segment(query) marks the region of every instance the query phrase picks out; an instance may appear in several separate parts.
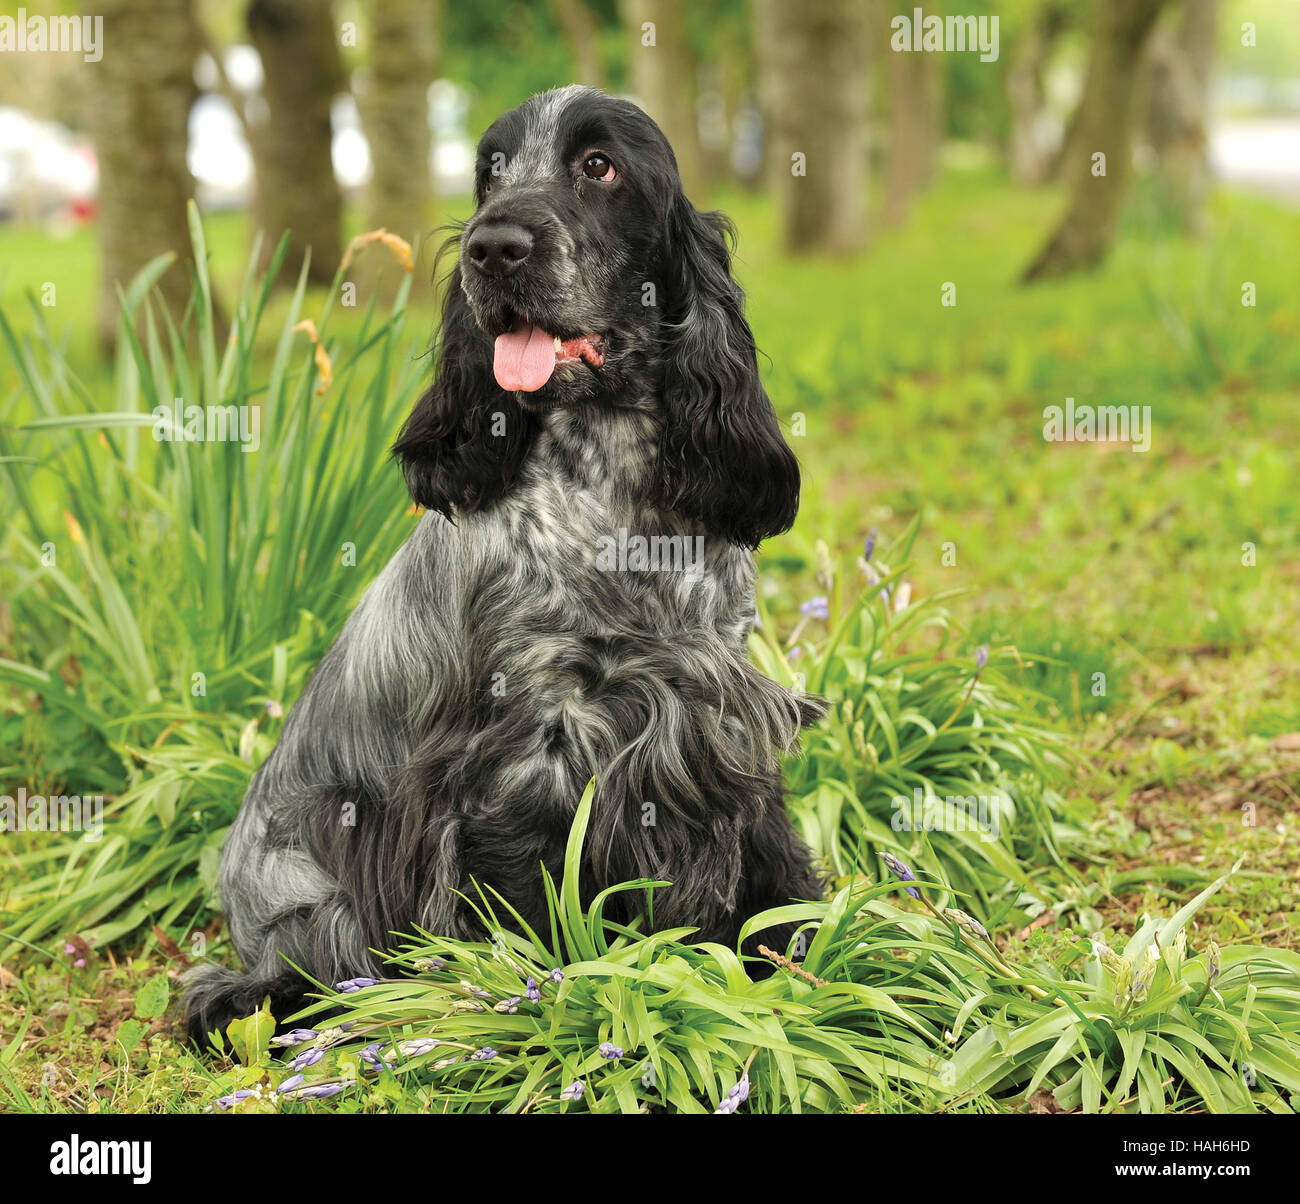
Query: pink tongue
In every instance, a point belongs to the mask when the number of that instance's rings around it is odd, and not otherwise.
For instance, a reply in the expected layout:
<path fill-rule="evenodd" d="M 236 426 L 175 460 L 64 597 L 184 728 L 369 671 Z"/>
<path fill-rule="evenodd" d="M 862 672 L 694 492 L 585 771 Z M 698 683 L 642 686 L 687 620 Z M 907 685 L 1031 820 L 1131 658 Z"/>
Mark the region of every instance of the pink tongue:
<path fill-rule="evenodd" d="M 517 330 L 499 335 L 495 341 L 494 368 L 495 379 L 502 389 L 509 391 L 537 391 L 548 381 L 554 369 L 556 360 L 554 337 L 537 327 L 528 325 Z"/>

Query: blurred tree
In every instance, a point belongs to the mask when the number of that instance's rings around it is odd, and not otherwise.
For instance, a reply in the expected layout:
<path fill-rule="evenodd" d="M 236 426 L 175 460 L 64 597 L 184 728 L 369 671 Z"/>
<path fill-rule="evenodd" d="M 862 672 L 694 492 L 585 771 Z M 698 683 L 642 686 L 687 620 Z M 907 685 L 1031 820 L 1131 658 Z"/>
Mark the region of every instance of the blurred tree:
<path fill-rule="evenodd" d="M 701 174 L 701 158 L 696 103 L 695 61 L 686 33 L 683 0 L 621 0 L 621 10 L 629 44 L 628 79 L 630 90 L 660 126 L 674 149 L 685 192 L 693 198 L 699 197 L 706 183 Z"/>
<path fill-rule="evenodd" d="M 767 157 L 770 180 L 780 213 L 784 245 L 791 253 L 849 253 L 861 246 L 866 236 L 867 104 L 866 53 L 871 7 L 858 0 L 807 0 L 795 10 L 784 0 L 753 0 L 752 21 L 761 106 L 768 138 Z"/>
<path fill-rule="evenodd" d="M 582 0 L 550 0 L 551 7 L 568 45 L 573 61 L 573 73 L 570 82 L 580 83 L 601 88 L 605 87 L 605 76 L 600 58 L 597 22 Z"/>
<path fill-rule="evenodd" d="M 341 258 L 341 198 L 332 163 L 331 105 L 343 82 L 336 31 L 329 0 L 251 0 L 246 15 L 248 35 L 262 62 L 262 97 L 265 104 L 248 123 L 257 180 L 257 212 L 259 224 L 267 235 L 265 246 L 268 256 L 284 230 L 290 230 L 290 244 L 282 281 L 292 281 L 311 248 L 310 279 L 324 283 L 330 282 Z"/>
<path fill-rule="evenodd" d="M 1201 230 L 1209 184 L 1207 133 L 1209 86 L 1213 68 L 1219 0 L 1186 0 L 1177 26 L 1161 25 L 1152 38 L 1146 125 L 1147 142 L 1154 161 L 1153 189 L 1162 219 L 1194 234 Z"/>
<path fill-rule="evenodd" d="M 1075 10 L 1067 0 L 1043 0 L 1030 15 L 1015 44 L 1005 82 L 1011 120 L 1008 151 L 1008 168 L 1013 181 L 1023 184 L 1039 184 L 1049 177 L 1053 164 L 1053 147 L 1049 145 L 1043 129 L 1046 103 L 1045 80 L 1046 66 L 1062 34 L 1070 27 Z"/>
<path fill-rule="evenodd" d="M 1025 271 L 1021 280 L 1027 283 L 1098 265 L 1112 243 L 1130 174 L 1133 100 L 1139 65 L 1148 40 L 1166 0 L 1101 0 L 1097 8 L 1087 76 L 1065 167 L 1071 196 L 1066 213 L 1043 249 Z"/>
<path fill-rule="evenodd" d="M 357 89 L 359 106 L 370 150 L 372 174 L 367 196 L 367 223 L 370 228 L 384 227 L 419 245 L 419 237 L 430 229 L 432 216 L 431 149 L 428 90 L 438 71 L 442 8 L 440 0 L 374 0 L 371 6 L 368 66 Z"/>
<path fill-rule="evenodd" d="M 944 54 L 895 52 L 890 45 L 889 30 L 898 5 L 892 0 L 882 0 L 877 6 L 877 23 L 872 30 L 884 60 L 881 73 L 888 123 L 884 160 L 882 219 L 888 225 L 902 224 L 913 197 L 933 184 L 944 133 Z"/>
<path fill-rule="evenodd" d="M 98 320 L 99 343 L 107 350 L 115 340 L 118 314 L 117 284 L 123 285 L 150 260 L 169 251 L 179 260 L 165 272 L 157 284 L 172 315 L 179 321 L 190 296 L 190 281 L 183 262 L 191 255 L 185 206 L 194 189 L 187 162 L 188 115 L 197 93 L 192 74 L 200 43 L 191 0 L 97 0 L 88 8 L 103 18 L 103 39 L 109 49 L 89 74 L 94 83 L 87 114 L 97 154 L 99 171 L 98 228 L 102 260 Z"/>

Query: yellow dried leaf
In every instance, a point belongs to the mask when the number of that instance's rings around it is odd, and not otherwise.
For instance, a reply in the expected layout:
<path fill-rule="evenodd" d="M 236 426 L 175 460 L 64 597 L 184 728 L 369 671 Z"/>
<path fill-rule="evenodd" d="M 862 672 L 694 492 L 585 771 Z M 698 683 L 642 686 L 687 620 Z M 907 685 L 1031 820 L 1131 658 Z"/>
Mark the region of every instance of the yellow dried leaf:
<path fill-rule="evenodd" d="M 411 246 L 409 242 L 384 228 L 379 228 L 356 236 L 351 240 L 340 265 L 340 270 L 346 272 L 356 254 L 377 242 L 386 247 L 402 269 L 410 274 L 414 268 Z"/>
<path fill-rule="evenodd" d="M 321 396 L 327 391 L 332 381 L 332 363 L 322 344 L 314 322 L 310 319 L 304 319 L 293 327 L 293 332 L 306 332 L 314 347 L 314 359 L 320 379 L 314 395 Z"/>

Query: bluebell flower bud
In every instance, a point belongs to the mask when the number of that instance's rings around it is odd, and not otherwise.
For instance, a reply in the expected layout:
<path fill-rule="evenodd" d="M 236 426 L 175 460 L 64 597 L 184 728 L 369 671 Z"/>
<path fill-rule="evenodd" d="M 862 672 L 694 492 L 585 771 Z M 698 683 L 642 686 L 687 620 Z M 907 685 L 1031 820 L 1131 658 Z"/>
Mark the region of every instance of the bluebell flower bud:
<path fill-rule="evenodd" d="M 880 857 L 894 876 L 901 881 L 906 882 L 917 881 L 911 869 L 890 853 L 881 853 Z M 919 890 L 913 887 L 905 887 L 906 893 L 918 901 L 921 897 Z"/>

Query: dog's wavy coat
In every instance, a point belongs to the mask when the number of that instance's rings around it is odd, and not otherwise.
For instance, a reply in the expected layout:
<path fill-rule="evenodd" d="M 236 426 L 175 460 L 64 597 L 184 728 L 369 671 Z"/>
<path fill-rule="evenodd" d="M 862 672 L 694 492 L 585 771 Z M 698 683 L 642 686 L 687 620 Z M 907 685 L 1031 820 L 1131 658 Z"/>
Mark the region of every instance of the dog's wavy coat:
<path fill-rule="evenodd" d="M 226 920 L 247 972 L 206 964 L 187 978 L 188 1025 L 196 1038 L 256 1009 L 268 994 L 282 1019 L 310 987 L 288 963 L 325 982 L 380 972 L 379 950 L 416 925 L 457 939 L 484 935 L 463 894 L 490 883 L 538 929 L 546 930 L 541 863 L 558 875 L 575 804 L 593 774 L 598 784 L 583 870 L 586 891 L 639 876 L 672 882 L 655 893 L 654 924 L 698 927 L 699 939 L 735 943 L 743 920 L 765 908 L 821 895 L 821 884 L 784 811 L 778 757 L 823 710 L 819 700 L 789 692 L 755 670 L 745 650 L 754 615 L 754 546 L 792 525 L 798 503 L 799 471 L 761 384 L 741 291 L 731 277 L 725 218 L 696 211 L 683 195 L 673 153 L 657 126 L 635 105 L 578 86 L 537 96 L 494 122 L 478 148 L 477 211 L 462 231 L 445 307 L 435 381 L 415 407 L 396 446 L 413 499 L 427 510 L 412 536 L 369 589 L 288 716 L 280 743 L 255 776 L 224 850 L 219 884 Z M 600 547 L 640 536 L 701 554 L 651 571 L 633 557 L 612 571 Z M 640 901 L 619 893 L 606 911 L 628 921 Z"/>

